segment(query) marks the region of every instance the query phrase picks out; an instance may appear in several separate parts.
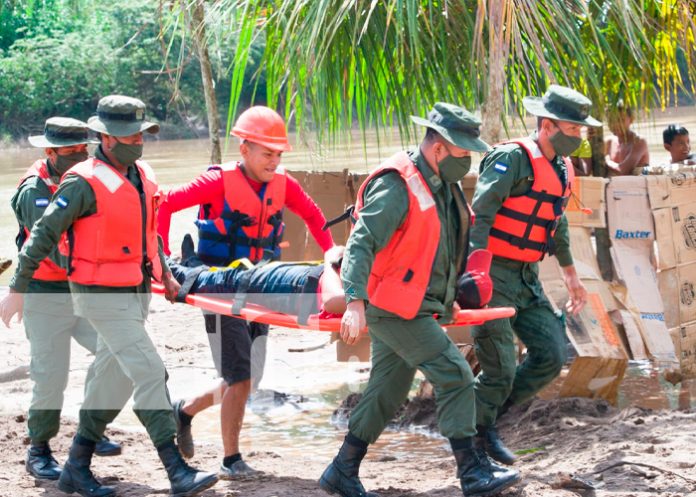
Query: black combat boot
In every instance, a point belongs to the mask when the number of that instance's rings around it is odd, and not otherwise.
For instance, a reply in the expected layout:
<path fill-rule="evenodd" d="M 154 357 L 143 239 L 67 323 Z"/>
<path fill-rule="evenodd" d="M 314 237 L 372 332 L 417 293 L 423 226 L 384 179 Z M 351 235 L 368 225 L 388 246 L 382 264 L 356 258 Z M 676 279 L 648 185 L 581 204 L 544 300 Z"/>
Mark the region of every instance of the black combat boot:
<path fill-rule="evenodd" d="M 116 442 L 112 441 L 106 436 L 102 436 L 102 437 L 96 444 L 95 448 L 94 455 L 102 457 L 107 457 L 119 455 L 122 453 L 122 449 L 121 445 Z"/>
<path fill-rule="evenodd" d="M 111 497 L 116 495 L 114 487 L 102 486 L 100 482 L 96 479 L 90 469 L 91 460 L 95 449 L 95 442 L 87 439 L 79 435 L 76 435 L 71 446 L 68 459 L 65 464 L 61 473 L 58 483 L 58 489 L 66 493 L 72 493 L 76 492 L 85 497 Z"/>
<path fill-rule="evenodd" d="M 358 476 L 360 464 L 364 457 L 367 451 L 367 444 L 366 444 L 349 433 L 346 437 L 337 455 L 332 462 L 326 469 L 319 480 L 319 486 L 329 494 L 337 494 L 343 497 L 379 497 L 377 493 L 366 492 Z"/>
<path fill-rule="evenodd" d="M 494 460 L 506 465 L 513 465 L 517 459 L 513 452 L 508 449 L 500 438 L 495 425 L 488 426 L 478 425 L 475 441 L 476 446 L 484 449 L 487 454 Z"/>
<path fill-rule="evenodd" d="M 177 447 L 172 440 L 158 447 L 158 454 L 167 472 L 171 484 L 170 493 L 170 497 L 191 497 L 196 495 L 211 487 L 217 483 L 218 477 L 213 473 L 208 473 L 199 471 L 191 467 L 185 463 Z"/>
<path fill-rule="evenodd" d="M 61 469 L 57 462 L 53 457 L 48 442 L 32 442 L 27 454 L 26 463 L 26 470 L 35 478 L 41 480 L 56 480 L 60 477 Z"/>
<path fill-rule="evenodd" d="M 453 451 L 457 465 L 457 475 L 460 480 L 461 489 L 465 497 L 490 497 L 496 495 L 520 480 L 519 472 L 513 469 L 508 469 L 493 465 L 488 458 L 483 449 L 474 447 L 472 439 L 465 439 L 469 441 L 464 445 Z"/>

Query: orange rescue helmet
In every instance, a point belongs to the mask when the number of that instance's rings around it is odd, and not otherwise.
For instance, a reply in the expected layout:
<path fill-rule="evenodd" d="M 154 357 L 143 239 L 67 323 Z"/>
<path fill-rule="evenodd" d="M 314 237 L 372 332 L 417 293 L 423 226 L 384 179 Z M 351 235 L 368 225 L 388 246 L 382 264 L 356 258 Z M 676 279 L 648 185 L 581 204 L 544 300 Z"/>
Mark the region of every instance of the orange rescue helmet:
<path fill-rule="evenodd" d="M 281 152 L 293 150 L 288 141 L 287 132 L 283 118 L 274 110 L 265 106 L 252 106 L 241 114 L 238 118 L 231 132 L 232 135 L 251 142 L 256 143 L 272 150 Z"/>

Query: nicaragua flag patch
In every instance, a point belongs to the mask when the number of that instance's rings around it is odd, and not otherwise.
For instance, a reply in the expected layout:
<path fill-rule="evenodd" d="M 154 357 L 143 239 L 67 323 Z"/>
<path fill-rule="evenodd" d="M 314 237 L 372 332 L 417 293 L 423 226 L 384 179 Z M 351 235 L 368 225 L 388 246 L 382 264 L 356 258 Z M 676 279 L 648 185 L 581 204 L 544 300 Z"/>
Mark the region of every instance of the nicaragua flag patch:
<path fill-rule="evenodd" d="M 55 201 L 56 205 L 61 208 L 64 209 L 68 206 L 69 202 L 69 200 L 62 196 L 59 196 Z"/>
<path fill-rule="evenodd" d="M 501 174 L 505 174 L 508 170 L 509 166 L 505 164 L 498 162 L 494 164 L 494 170 L 499 173 Z"/>
<path fill-rule="evenodd" d="M 35 206 L 37 207 L 44 208 L 48 206 L 49 204 L 49 199 L 44 197 L 40 198 L 36 198 L 35 201 Z"/>

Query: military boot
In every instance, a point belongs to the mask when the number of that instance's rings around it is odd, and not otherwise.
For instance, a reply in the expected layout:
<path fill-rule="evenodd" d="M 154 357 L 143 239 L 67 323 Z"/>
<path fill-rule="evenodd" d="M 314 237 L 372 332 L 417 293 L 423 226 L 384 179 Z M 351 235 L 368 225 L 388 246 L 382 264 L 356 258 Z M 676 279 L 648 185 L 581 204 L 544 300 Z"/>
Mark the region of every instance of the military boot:
<path fill-rule="evenodd" d="M 359 466 L 367 451 L 366 448 L 356 446 L 345 441 L 333 461 L 326 469 L 319 480 L 319 486 L 329 494 L 337 494 L 343 497 L 379 497 L 377 493 L 366 492 L 358 476 L 359 472 Z"/>
<path fill-rule="evenodd" d="M 218 479 L 217 475 L 196 470 L 185 463 L 176 445 L 172 441 L 164 444 L 158 447 L 158 454 L 166 470 L 171 485 L 170 492 L 170 497 L 191 497 L 196 495 L 211 487 L 217 483 Z"/>
<path fill-rule="evenodd" d="M 76 492 L 85 497 L 111 497 L 116 495 L 114 487 L 102 486 L 100 482 L 95 478 L 90 468 L 91 461 L 95 448 L 95 442 L 89 440 L 77 435 L 74 439 L 70 450 L 68 459 L 65 464 L 61 473 L 58 483 L 58 489 L 66 493 L 72 493 Z"/>
<path fill-rule="evenodd" d="M 457 465 L 457 475 L 460 480 L 461 489 L 465 497 L 488 497 L 495 496 L 503 490 L 511 486 L 520 480 L 519 472 L 513 469 L 506 469 L 492 464 L 482 448 L 470 447 L 453 451 Z"/>
<path fill-rule="evenodd" d="M 56 480 L 60 477 L 61 469 L 57 462 L 53 457 L 48 442 L 32 442 L 28 451 L 25 465 L 28 473 L 40 480 Z"/>
<path fill-rule="evenodd" d="M 108 437 L 104 436 L 96 443 L 94 455 L 102 457 L 106 457 L 119 455 L 122 453 L 122 449 L 121 445 L 116 442 L 111 441 Z"/>
<path fill-rule="evenodd" d="M 483 448 L 488 455 L 494 460 L 506 465 L 513 465 L 517 459 L 513 452 L 508 449 L 500 438 L 495 425 L 487 426 L 477 425 L 477 434 L 475 438 L 475 443 L 478 447 Z"/>

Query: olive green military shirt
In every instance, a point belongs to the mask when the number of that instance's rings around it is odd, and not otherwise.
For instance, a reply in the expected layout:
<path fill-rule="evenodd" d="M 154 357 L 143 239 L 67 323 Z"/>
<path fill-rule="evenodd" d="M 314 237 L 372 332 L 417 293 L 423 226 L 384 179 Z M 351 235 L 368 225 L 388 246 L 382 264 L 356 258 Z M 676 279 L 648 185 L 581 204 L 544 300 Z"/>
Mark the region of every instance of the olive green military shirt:
<path fill-rule="evenodd" d="M 347 301 L 362 299 L 368 301 L 367 284 L 376 253 L 383 249 L 406 218 L 409 202 L 407 187 L 398 172 L 392 171 L 381 175 L 373 179 L 364 191 L 364 204 L 347 244 L 343 259 L 341 276 Z M 462 229 L 466 230 L 468 226 L 460 226 L 460 217 L 452 193 L 427 163 L 419 151 L 408 152 L 426 182 L 436 202 L 438 216 L 441 221 L 440 241 L 436 253 L 429 285 L 418 314 L 438 315 L 441 322 L 448 322 L 451 318 L 458 272 L 457 259 L 459 251 L 466 251 L 466 239 L 460 236 Z M 367 313 L 374 316 L 395 317 L 393 313 L 368 305 Z"/>
<path fill-rule="evenodd" d="M 22 227 L 26 227 L 30 231 L 37 220 L 43 216 L 52 196 L 49 188 L 43 180 L 37 176 L 32 176 L 22 183 L 12 197 L 10 202 L 20 227 L 20 236 L 23 240 L 23 232 Z M 27 290 L 31 293 L 69 293 L 68 281 L 44 281 L 31 278 Z M 49 160 L 47 160 L 47 167 L 51 180 L 57 185 L 60 181 L 60 174 L 54 169 Z M 51 259 L 58 264 L 64 267 L 66 262 L 55 248 L 50 255 Z M 17 246 L 20 251 L 21 246 Z"/>
<path fill-rule="evenodd" d="M 35 223 L 30 237 L 21 250 L 15 275 L 10 283 L 10 287 L 21 293 L 26 292 L 34 272 L 42 260 L 55 249 L 61 236 L 76 220 L 96 213 L 96 197 L 89 183 L 83 177 L 72 175 L 62 181 L 51 202 L 40 219 Z M 70 288 L 72 292 L 98 293 L 131 292 L 139 292 L 146 293 L 150 291 L 150 278 L 143 265 L 143 283 L 136 287 L 117 287 L 89 286 L 71 283 Z M 142 183 L 136 167 L 132 166 L 127 169 L 126 177 L 138 190 L 142 192 Z M 163 271 L 169 271 L 160 242 L 159 255 Z M 108 160 L 98 147 L 95 154 L 96 158 L 108 164 Z"/>
<path fill-rule="evenodd" d="M 475 215 L 475 222 L 470 231 L 470 249 L 487 248 L 488 244 L 489 233 L 497 213 L 505 200 L 511 196 L 521 196 L 530 190 L 534 180 L 532 166 L 526 151 L 517 144 L 504 144 L 497 147 L 485 156 L 481 164 L 472 205 Z M 574 264 L 570 249 L 568 222 L 566 216 L 562 215 L 554 235 L 554 239 L 556 246 L 556 256 L 561 266 L 565 267 Z M 562 157 L 557 156 L 550 162 L 564 185 L 567 183 L 567 169 Z M 494 167 L 498 163 L 502 167 Z M 537 138 L 535 133 L 532 138 Z"/>

